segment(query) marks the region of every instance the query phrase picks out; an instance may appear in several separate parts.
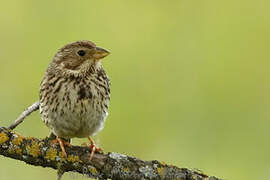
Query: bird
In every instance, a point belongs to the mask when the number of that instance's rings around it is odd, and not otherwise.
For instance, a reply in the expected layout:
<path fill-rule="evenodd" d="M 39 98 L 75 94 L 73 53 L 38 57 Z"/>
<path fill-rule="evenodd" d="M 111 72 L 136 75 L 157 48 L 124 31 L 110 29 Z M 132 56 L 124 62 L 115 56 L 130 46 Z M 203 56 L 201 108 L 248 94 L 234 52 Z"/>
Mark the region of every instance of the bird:
<path fill-rule="evenodd" d="M 106 118 L 108 115 L 108 111 L 110 100 L 110 80 L 103 68 L 101 61 L 103 58 L 110 54 L 108 50 L 98 47 L 93 42 L 86 40 L 80 40 L 68 44 L 59 49 L 48 66 L 40 86 L 39 96 L 40 102 L 39 110 L 41 115 L 41 119 L 50 130 L 52 134 L 55 138 L 53 142 L 59 144 L 64 157 L 68 157 L 64 146 L 70 146 L 70 138 L 88 138 L 90 142 L 89 148 L 91 149 L 90 160 L 92 159 L 95 152 L 102 152 L 102 149 L 95 144 L 92 138 L 94 135 L 103 129 Z"/>

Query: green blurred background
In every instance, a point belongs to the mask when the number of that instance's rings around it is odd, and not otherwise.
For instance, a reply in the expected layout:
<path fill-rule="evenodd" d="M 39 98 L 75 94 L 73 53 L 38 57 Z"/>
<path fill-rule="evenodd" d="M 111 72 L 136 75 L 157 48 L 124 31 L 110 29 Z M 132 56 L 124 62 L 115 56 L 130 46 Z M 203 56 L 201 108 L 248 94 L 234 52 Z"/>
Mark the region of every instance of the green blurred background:
<path fill-rule="evenodd" d="M 147 160 L 155 159 L 179 166 L 199 169 L 208 174 L 222 178 L 240 180 L 269 179 L 270 161 L 270 147 L 269 143 L 270 113 L 269 49 L 270 45 L 270 2 L 265 0 L 214 1 L 176 0 L 165 1 L 157 0 L 143 0 L 131 1 L 119 0 L 107 1 L 103 0 L 95 1 L 87 0 L 29 1 L 1 1 L 0 14 L 0 63 L 0 100 L 1 126 L 7 126 L 28 106 L 38 99 L 39 85 L 46 68 L 58 48 L 70 42 L 82 39 L 92 40 L 98 45 L 111 51 L 111 55 L 103 60 L 104 67 L 112 82 L 112 91 L 110 113 L 104 129 L 96 139 L 106 152 L 111 151 L 128 154 Z M 18 161 L 5 158 L 0 156 L 0 179 L 22 179 L 35 180 L 55 179 L 57 174 L 54 170 L 30 166 Z M 36 112 L 16 129 L 21 134 L 43 138 L 50 132 L 40 119 L 39 114 Z M 73 144 L 80 144 L 86 140 L 74 139 Z M 65 174 L 63 180 L 73 179 L 70 174 Z"/>

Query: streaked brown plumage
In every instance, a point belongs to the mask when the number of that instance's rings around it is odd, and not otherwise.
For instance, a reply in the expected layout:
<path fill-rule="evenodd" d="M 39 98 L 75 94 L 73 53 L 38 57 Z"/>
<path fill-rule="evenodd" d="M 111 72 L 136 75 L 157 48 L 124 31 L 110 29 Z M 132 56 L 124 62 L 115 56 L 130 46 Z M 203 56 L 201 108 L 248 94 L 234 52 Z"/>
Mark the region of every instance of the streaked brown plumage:
<path fill-rule="evenodd" d="M 101 59 L 109 54 L 109 52 L 103 49 L 98 47 L 93 43 L 89 41 L 76 41 L 65 46 L 58 51 L 49 65 L 41 84 L 40 93 L 40 113 L 43 121 L 51 130 L 53 134 L 57 136 L 57 139 L 65 155 L 65 150 L 61 138 L 69 139 L 76 137 L 80 138 L 89 137 L 94 135 L 103 128 L 105 120 L 108 114 L 108 109 L 110 98 L 110 82 L 101 64 Z M 96 148 L 90 138 L 92 152 L 94 152 Z"/>

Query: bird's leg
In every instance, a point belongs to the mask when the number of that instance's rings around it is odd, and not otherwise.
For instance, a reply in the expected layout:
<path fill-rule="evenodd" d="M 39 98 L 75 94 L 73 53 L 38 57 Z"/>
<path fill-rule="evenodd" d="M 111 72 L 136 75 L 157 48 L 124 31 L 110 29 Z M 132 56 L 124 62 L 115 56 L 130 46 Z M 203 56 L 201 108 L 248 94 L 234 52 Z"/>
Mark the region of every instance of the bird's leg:
<path fill-rule="evenodd" d="M 91 149 L 90 159 L 91 161 L 93 157 L 95 152 L 102 152 L 102 149 L 96 146 L 92 138 L 89 136 L 88 138 L 90 142 L 89 148 Z"/>
<path fill-rule="evenodd" d="M 53 144 L 57 144 L 58 143 L 59 144 L 61 149 L 64 156 L 65 157 L 67 157 L 67 152 L 66 154 L 65 147 L 63 146 L 68 145 L 66 146 L 71 147 L 71 144 L 67 141 L 66 141 L 61 138 L 57 136 L 56 135 L 56 139 L 52 140 L 51 143 Z"/>

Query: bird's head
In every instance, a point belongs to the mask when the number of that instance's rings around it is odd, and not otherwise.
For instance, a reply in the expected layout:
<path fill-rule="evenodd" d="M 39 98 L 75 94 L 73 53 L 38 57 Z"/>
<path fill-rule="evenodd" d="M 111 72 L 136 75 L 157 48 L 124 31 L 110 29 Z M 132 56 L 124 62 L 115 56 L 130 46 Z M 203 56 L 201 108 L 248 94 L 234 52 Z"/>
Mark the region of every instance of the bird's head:
<path fill-rule="evenodd" d="M 77 74 L 84 73 L 88 71 L 92 68 L 98 68 L 100 65 L 100 60 L 110 54 L 109 53 L 108 51 L 102 48 L 98 47 L 93 43 L 90 41 L 82 40 L 84 41 L 77 41 L 66 45 L 59 50 L 56 54 L 52 61 L 50 69 L 54 69 L 54 71 L 62 71 L 62 73 L 69 74 Z"/>

